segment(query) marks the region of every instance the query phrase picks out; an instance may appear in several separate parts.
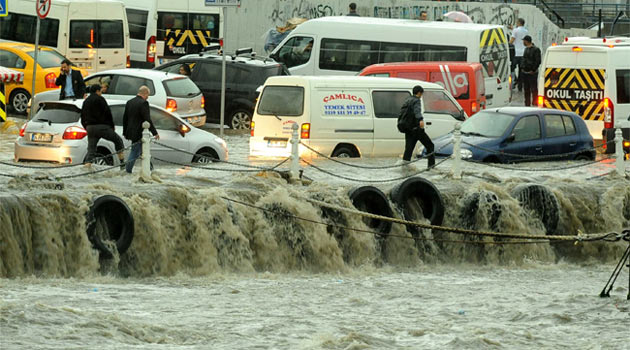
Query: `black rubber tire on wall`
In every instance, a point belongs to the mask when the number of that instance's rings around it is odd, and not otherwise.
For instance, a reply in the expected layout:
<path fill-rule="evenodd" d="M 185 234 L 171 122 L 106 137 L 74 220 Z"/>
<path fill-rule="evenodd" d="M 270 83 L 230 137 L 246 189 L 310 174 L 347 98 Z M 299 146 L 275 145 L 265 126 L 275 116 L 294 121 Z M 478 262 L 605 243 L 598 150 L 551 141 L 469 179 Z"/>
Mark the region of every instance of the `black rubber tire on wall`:
<path fill-rule="evenodd" d="M 88 237 L 94 248 L 98 250 L 101 258 L 110 259 L 114 255 L 101 239 L 95 232 L 98 219 L 103 219 L 107 226 L 107 230 L 110 239 L 115 241 L 118 254 L 122 254 L 127 251 L 133 240 L 134 234 L 134 220 L 131 211 L 125 202 L 118 197 L 111 195 L 103 195 L 94 199 L 87 214 L 87 219 L 86 232 Z"/>
<path fill-rule="evenodd" d="M 554 234 L 557 228 L 559 219 L 559 204 L 555 195 L 548 189 L 542 185 L 532 184 L 523 184 L 515 187 L 512 191 L 512 197 L 518 200 L 520 204 L 524 209 L 532 211 L 541 221 L 546 230 L 546 234 Z"/>
<path fill-rule="evenodd" d="M 374 186 L 360 186 L 349 191 L 348 195 L 354 206 L 361 211 L 382 216 L 393 217 L 393 213 L 389 201 L 383 192 Z M 392 222 L 369 218 L 363 218 L 367 226 L 384 235 L 388 234 L 391 230 Z"/>
<path fill-rule="evenodd" d="M 444 201 L 438 189 L 429 181 L 420 177 L 412 177 L 393 187 L 390 193 L 391 200 L 402 210 L 404 219 L 410 221 L 415 221 L 419 219 L 416 215 L 419 209 L 422 210 L 423 216 L 430 221 L 431 225 L 441 225 L 444 217 Z M 419 231 L 417 226 L 407 226 L 407 229 L 412 235 L 417 236 Z M 417 205 L 421 206 L 418 209 Z"/>
<path fill-rule="evenodd" d="M 502 212 L 502 207 L 497 196 L 493 191 L 481 190 L 465 196 L 463 210 L 460 217 L 464 224 L 464 226 L 470 229 L 475 229 L 479 228 L 477 224 L 477 213 L 480 209 L 480 203 L 481 207 L 485 207 L 485 212 L 482 214 L 487 217 L 488 226 L 492 229 L 496 229 L 496 225 Z"/>

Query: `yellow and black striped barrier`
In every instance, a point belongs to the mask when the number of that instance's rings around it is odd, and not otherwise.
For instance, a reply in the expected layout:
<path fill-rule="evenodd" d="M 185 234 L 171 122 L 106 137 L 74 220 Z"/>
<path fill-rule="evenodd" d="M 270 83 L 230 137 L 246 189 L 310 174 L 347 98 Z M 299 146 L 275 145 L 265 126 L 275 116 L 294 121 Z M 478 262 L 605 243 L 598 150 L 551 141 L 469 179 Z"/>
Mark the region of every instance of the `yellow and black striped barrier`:
<path fill-rule="evenodd" d="M 7 115 L 7 109 L 5 91 L 5 84 L 1 82 L 0 83 L 0 118 L 2 121 L 6 121 Z"/>

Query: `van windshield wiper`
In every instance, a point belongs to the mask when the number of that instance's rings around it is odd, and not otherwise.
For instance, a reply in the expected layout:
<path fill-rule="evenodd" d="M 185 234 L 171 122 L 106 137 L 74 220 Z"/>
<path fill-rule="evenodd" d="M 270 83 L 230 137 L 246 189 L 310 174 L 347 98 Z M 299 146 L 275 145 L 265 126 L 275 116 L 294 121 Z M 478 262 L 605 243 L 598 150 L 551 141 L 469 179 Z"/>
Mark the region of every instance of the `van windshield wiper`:
<path fill-rule="evenodd" d="M 278 115 L 274 114 L 273 115 L 274 117 L 280 121 L 282 120 Z"/>
<path fill-rule="evenodd" d="M 487 137 L 487 136 L 477 132 L 461 132 L 462 135 L 468 136 L 472 136 Z"/>

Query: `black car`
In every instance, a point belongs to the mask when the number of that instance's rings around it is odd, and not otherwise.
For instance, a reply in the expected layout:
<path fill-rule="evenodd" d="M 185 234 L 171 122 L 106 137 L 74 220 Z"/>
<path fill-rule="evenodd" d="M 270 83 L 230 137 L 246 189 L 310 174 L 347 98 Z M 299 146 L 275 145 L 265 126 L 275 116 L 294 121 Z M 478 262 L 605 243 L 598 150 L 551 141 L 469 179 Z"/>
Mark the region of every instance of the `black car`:
<path fill-rule="evenodd" d="M 225 124 L 235 129 L 249 129 L 250 127 L 257 94 L 256 89 L 263 84 L 269 76 L 289 75 L 288 71 L 284 65 L 268 58 L 258 57 L 250 53 L 244 55 L 232 55 L 226 56 L 226 73 Z M 203 93 L 205 100 L 205 108 L 207 116 L 207 122 L 220 122 L 221 100 L 222 57 L 216 53 L 204 52 L 198 54 L 188 55 L 157 67 L 155 69 L 179 74 L 184 73 L 183 65 L 187 65 L 190 72 L 190 77 L 197 85 Z"/>

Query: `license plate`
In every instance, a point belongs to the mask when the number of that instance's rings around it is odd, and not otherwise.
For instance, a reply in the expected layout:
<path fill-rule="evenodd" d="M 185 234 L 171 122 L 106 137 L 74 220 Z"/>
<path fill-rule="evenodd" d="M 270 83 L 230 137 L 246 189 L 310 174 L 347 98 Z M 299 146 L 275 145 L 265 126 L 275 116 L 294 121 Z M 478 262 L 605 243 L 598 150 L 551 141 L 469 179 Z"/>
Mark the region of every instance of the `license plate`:
<path fill-rule="evenodd" d="M 199 123 L 201 120 L 201 118 L 199 117 L 189 117 L 191 118 L 187 118 L 188 122 L 188 123 L 193 124 Z"/>
<path fill-rule="evenodd" d="M 52 134 L 40 133 L 33 133 L 31 136 L 31 140 L 35 142 L 52 142 L 53 136 Z"/>
<path fill-rule="evenodd" d="M 268 147 L 273 148 L 285 148 L 287 144 L 287 141 L 285 140 L 268 140 Z"/>

